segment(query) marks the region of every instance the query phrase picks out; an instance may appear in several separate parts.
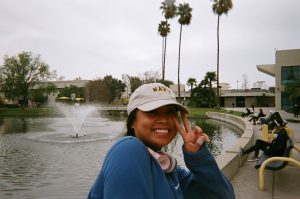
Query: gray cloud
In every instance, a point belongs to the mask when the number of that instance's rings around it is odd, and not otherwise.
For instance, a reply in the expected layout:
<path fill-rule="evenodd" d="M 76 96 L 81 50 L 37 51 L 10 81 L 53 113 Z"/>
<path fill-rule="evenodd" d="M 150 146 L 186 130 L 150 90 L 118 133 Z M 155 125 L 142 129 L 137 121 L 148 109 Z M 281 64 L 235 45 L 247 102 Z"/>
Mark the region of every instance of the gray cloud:
<path fill-rule="evenodd" d="M 42 60 L 49 64 L 50 68 L 57 70 L 59 74 L 71 79 L 80 76 L 86 79 L 91 79 L 109 74 L 120 79 L 122 74 L 137 75 L 149 70 L 161 70 L 161 38 L 157 32 L 157 25 L 163 18 L 159 9 L 161 1 L 155 0 L 138 1 L 130 0 L 105 1 L 94 0 L 0 0 L 0 54 L 1 58 L 6 54 L 11 56 L 23 51 L 30 51 L 36 54 L 40 54 Z M 275 49 L 300 48 L 300 28 L 297 21 L 300 17 L 298 10 L 300 4 L 299 0 L 267 0 L 233 1 L 234 6 L 227 16 L 221 16 L 220 33 L 221 42 L 220 57 L 220 80 L 231 84 L 234 89 L 237 81 L 242 81 L 243 74 L 247 74 L 250 85 L 255 81 L 264 80 L 270 86 L 274 85 L 274 78 L 257 71 L 256 64 L 271 64 L 275 62 Z M 190 77 L 194 77 L 198 80 L 202 79 L 206 72 L 216 70 L 216 52 L 217 48 L 216 35 L 217 16 L 213 14 L 211 7 L 212 1 L 186 0 L 193 9 L 193 17 L 190 25 L 183 28 L 181 68 L 181 82 L 185 82 Z M 177 68 L 179 29 L 178 21 L 174 19 L 171 23 L 171 33 L 168 38 L 166 68 L 166 78 L 177 82 Z M 4 59 L 0 59 L 1 64 Z"/>

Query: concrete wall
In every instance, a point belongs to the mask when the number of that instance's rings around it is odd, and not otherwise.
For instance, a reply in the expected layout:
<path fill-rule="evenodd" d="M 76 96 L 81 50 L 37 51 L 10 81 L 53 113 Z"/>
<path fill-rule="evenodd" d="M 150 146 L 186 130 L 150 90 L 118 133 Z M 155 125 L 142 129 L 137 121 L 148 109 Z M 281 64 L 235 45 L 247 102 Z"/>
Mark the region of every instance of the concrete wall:
<path fill-rule="evenodd" d="M 227 107 L 232 107 L 232 103 L 234 103 L 236 107 L 236 97 L 227 97 L 225 98 L 224 99 L 224 106 Z"/>
<path fill-rule="evenodd" d="M 243 132 L 240 139 L 232 146 L 222 154 L 221 155 L 217 157 L 216 162 L 217 161 L 219 167 L 227 178 L 230 179 L 235 175 L 239 168 L 245 160 L 245 157 L 241 158 L 239 154 L 240 150 L 240 147 L 247 148 L 253 145 L 254 141 L 253 127 L 251 123 L 247 120 L 243 118 L 228 114 L 213 112 L 208 112 L 207 115 L 210 118 L 227 122 L 240 128 Z"/>

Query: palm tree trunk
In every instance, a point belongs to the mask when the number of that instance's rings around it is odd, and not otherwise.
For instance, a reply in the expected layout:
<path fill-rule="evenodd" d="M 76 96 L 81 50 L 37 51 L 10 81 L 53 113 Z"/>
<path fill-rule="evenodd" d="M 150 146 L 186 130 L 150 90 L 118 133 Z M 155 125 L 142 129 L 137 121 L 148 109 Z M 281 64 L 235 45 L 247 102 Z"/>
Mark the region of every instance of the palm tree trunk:
<path fill-rule="evenodd" d="M 220 15 L 218 15 L 217 31 L 217 106 L 220 107 L 220 99 L 219 84 L 219 44 L 220 46 L 219 41 L 219 27 Z"/>
<path fill-rule="evenodd" d="M 163 38 L 162 41 L 162 79 L 164 82 L 165 77 L 164 64 L 164 43 L 165 37 L 161 37 Z"/>
<path fill-rule="evenodd" d="M 167 39 L 167 35 L 164 40 L 164 57 L 163 70 L 163 74 L 164 78 L 163 76 L 163 82 L 165 78 L 165 68 L 166 54 L 166 49 Z"/>
<path fill-rule="evenodd" d="M 180 27 L 180 32 L 179 43 L 179 47 L 178 62 L 178 99 L 179 103 L 181 101 L 180 96 L 180 63 L 181 49 L 181 42 L 182 28 L 182 24 Z"/>
<path fill-rule="evenodd" d="M 209 81 L 209 89 L 208 102 L 208 108 L 211 108 L 211 93 L 213 92 L 212 89 L 212 83 L 213 82 Z"/>

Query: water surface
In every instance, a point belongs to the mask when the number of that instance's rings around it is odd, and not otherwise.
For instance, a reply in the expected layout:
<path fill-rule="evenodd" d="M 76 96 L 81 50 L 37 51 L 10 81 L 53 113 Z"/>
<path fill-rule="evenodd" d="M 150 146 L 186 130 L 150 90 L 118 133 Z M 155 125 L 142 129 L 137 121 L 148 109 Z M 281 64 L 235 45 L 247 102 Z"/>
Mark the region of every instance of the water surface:
<path fill-rule="evenodd" d="M 76 139 L 72 138 L 74 135 L 74 130 L 71 123 L 76 122 L 76 118 L 0 118 L 0 198 L 31 198 L 53 199 L 62 198 L 67 199 L 86 198 L 87 194 L 99 171 L 105 154 L 116 138 L 123 129 L 125 122 L 125 117 L 101 117 L 95 114 L 90 114 L 84 121 L 79 132 L 80 137 Z M 208 145 L 210 149 L 215 156 L 222 154 L 222 152 L 236 141 L 239 136 L 239 130 L 235 127 L 222 122 L 211 120 L 194 120 L 190 123 L 200 125 L 206 133 L 210 136 L 212 143 Z M 181 150 L 182 141 L 179 137 L 174 147 L 170 145 L 168 148 L 173 151 L 180 164 L 183 164 Z"/>

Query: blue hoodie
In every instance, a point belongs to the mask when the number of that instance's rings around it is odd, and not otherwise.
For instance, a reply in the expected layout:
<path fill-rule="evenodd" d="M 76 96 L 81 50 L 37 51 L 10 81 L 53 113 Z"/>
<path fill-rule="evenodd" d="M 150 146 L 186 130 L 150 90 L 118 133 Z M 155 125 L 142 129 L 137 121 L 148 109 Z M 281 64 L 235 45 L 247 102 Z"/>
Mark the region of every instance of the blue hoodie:
<path fill-rule="evenodd" d="M 206 199 L 235 199 L 233 187 L 219 169 L 215 160 L 205 145 L 196 153 L 189 153 L 183 150 L 185 164 L 189 170 L 185 170 L 179 166 L 172 172 L 167 174 L 163 171 L 155 158 L 150 155 L 145 145 L 138 139 L 134 137 L 122 137 L 111 147 L 106 156 L 101 171 L 97 178 L 88 195 L 88 199 L 177 199 L 189 198 Z"/>

